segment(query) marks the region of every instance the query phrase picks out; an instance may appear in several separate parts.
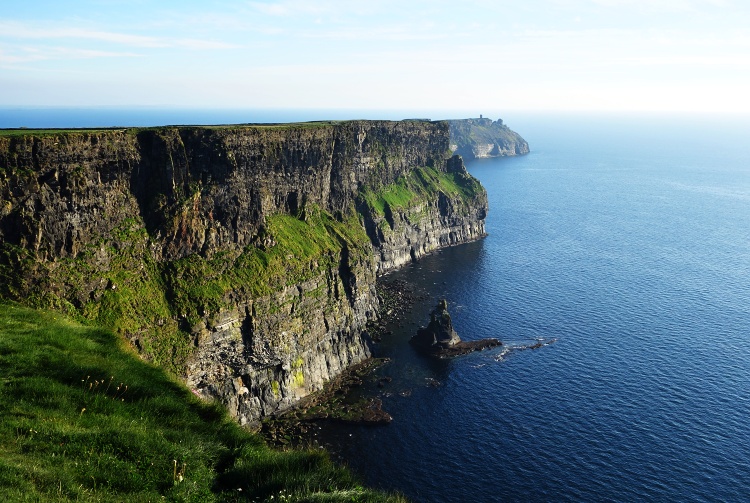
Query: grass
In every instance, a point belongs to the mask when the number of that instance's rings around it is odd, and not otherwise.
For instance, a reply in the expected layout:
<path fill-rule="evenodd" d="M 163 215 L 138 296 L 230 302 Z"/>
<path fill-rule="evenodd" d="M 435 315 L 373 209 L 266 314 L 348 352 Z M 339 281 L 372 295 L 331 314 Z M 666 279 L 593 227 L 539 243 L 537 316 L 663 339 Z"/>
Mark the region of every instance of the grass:
<path fill-rule="evenodd" d="M 306 217 L 302 219 L 288 214 L 276 214 L 267 218 L 264 236 L 272 241 L 272 246 L 259 248 L 251 245 L 239 254 L 220 253 L 209 259 L 195 254 L 165 265 L 163 276 L 168 287 L 168 295 L 174 311 L 184 316 L 192 323 L 209 313 L 214 313 L 228 304 L 225 297 L 229 292 L 243 290 L 255 298 L 266 296 L 287 286 L 299 284 L 320 274 L 328 268 L 338 267 L 342 259 L 342 254 L 345 248 L 351 260 L 368 260 L 370 251 L 368 238 L 353 212 L 343 221 L 339 221 L 320 209 L 311 206 L 305 209 Z"/>
<path fill-rule="evenodd" d="M 183 130 L 194 129 L 226 130 L 249 128 L 284 129 L 295 128 L 312 128 L 329 126 L 341 123 L 347 121 L 311 121 L 309 122 L 285 123 L 237 124 L 201 125 L 158 126 L 152 127 L 122 127 L 80 128 L 41 129 L 31 128 L 0 128 L 0 137 L 43 136 L 88 133 L 98 133 L 116 131 L 126 131 L 133 134 L 146 130 L 175 129 L 179 129 Z"/>
<path fill-rule="evenodd" d="M 0 128 L 0 137 L 31 136 L 41 136 L 83 133 L 96 133 L 112 131 L 124 131 L 135 133 L 146 130 L 173 129 L 208 129 L 212 130 L 254 128 L 282 129 L 297 128 L 308 128 L 325 127 L 350 122 L 359 122 L 355 120 L 324 120 L 286 123 L 250 123 L 203 125 L 168 125 L 148 127 L 127 127 L 113 126 L 90 128 L 53 128 L 41 129 L 24 127 L 16 128 Z M 407 119 L 401 122 L 424 122 L 427 120 L 417 119 Z M 370 120 L 362 119 L 370 122 Z"/>
<path fill-rule="evenodd" d="M 82 321 L 91 322 L 128 336 L 138 336 L 140 346 L 150 359 L 176 375 L 184 375 L 184 365 L 195 348 L 189 333 L 179 329 L 178 320 L 191 326 L 231 305 L 230 292 L 243 292 L 253 298 L 262 298 L 325 273 L 330 268 L 338 268 L 345 254 L 349 263 L 355 266 L 371 259 L 369 241 L 353 210 L 339 220 L 316 207 L 308 206 L 300 216 L 278 214 L 267 217 L 264 235 L 272 245 L 261 247 L 250 246 L 239 252 L 221 252 L 209 257 L 194 254 L 178 260 L 156 263 L 147 252 L 148 236 L 142 223 L 127 218 L 114 232 L 114 240 L 98 240 L 79 252 L 76 258 L 65 258 L 51 264 L 37 262 L 27 249 L 0 242 L 0 298 L 23 299 L 24 305 L 59 310 Z M 95 260 L 100 248 L 107 249 L 107 270 L 103 273 Z M 89 298 L 91 278 L 103 278 L 95 298 Z M 27 278 L 40 278 L 33 284 L 27 284 Z"/>
<path fill-rule="evenodd" d="M 368 207 L 377 215 L 383 216 L 395 210 L 402 210 L 420 202 L 433 199 L 439 191 L 449 196 L 460 197 L 466 200 L 472 199 L 483 191 L 480 183 L 475 179 L 465 174 L 457 173 L 445 173 L 435 168 L 426 167 L 412 169 L 408 175 L 402 176 L 393 184 L 388 185 L 378 191 L 366 189 L 362 191 L 360 197 L 366 202 Z"/>
<path fill-rule="evenodd" d="M 59 314 L 0 304 L 0 456 L 0 493 L 6 501 L 254 501 L 404 501 L 400 498 L 364 489 L 348 471 L 334 465 L 325 453 L 309 451 L 276 451 L 267 447 L 258 436 L 240 428 L 217 404 L 204 404 L 160 369 L 138 359 L 112 331 L 83 326 Z"/>

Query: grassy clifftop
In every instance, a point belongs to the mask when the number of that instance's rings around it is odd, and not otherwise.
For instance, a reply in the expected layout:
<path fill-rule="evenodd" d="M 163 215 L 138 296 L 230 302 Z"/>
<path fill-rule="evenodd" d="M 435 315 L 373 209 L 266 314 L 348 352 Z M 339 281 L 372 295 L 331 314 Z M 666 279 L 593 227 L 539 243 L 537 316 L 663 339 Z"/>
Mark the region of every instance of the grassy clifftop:
<path fill-rule="evenodd" d="M 82 326 L 60 315 L 9 305 L 0 305 L 0 366 L 3 370 L 0 388 L 0 492 L 8 501 L 265 501 L 271 499 L 289 501 L 402 501 L 398 498 L 363 489 L 348 472 L 333 465 L 324 453 L 309 451 L 280 452 L 268 449 L 258 437 L 242 429 L 217 405 L 208 405 L 193 397 L 190 391 L 155 366 L 142 362 L 110 331 Z"/>

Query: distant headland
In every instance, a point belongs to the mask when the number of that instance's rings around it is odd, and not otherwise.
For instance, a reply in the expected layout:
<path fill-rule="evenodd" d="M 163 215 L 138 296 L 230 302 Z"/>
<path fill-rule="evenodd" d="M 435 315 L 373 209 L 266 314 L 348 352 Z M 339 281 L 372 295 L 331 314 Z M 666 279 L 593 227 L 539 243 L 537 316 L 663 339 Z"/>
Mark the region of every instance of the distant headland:
<path fill-rule="evenodd" d="M 450 129 L 450 147 L 454 154 L 460 155 L 467 160 L 478 158 L 496 157 L 522 155 L 529 152 L 529 145 L 520 135 L 505 125 L 501 119 L 493 121 L 480 115 L 480 118 L 472 118 L 449 121 Z"/>

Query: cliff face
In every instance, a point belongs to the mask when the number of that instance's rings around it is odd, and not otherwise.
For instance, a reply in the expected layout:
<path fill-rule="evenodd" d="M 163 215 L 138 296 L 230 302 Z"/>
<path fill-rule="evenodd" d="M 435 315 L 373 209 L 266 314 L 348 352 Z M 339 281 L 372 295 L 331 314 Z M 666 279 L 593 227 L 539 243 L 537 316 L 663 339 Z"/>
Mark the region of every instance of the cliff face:
<path fill-rule="evenodd" d="M 479 182 L 467 173 L 461 158 L 457 156 L 445 162 L 445 173 L 435 169 L 417 169 L 377 192 L 363 191 L 362 199 L 367 203 L 359 207 L 376 256 L 376 265 L 379 275 L 416 260 L 435 249 L 478 239 L 485 235 L 484 221 L 488 206 L 486 192 Z"/>
<path fill-rule="evenodd" d="M 290 405 L 351 365 L 369 356 L 364 327 L 377 313 L 376 276 L 439 247 L 484 236 L 486 193 L 465 171 L 460 158 L 447 159 L 449 136 L 446 122 L 358 122 L 209 128 L 172 128 L 0 136 L 0 295 L 34 306 L 53 308 L 111 327 L 125 335 L 143 355 L 183 375 L 199 395 L 220 399 L 243 424 Z"/>
<path fill-rule="evenodd" d="M 449 121 L 450 127 L 450 147 L 455 153 L 467 159 L 493 157 L 521 155 L 529 152 L 529 145 L 522 137 L 503 124 L 502 120 L 493 121 L 487 118 L 455 120 Z"/>

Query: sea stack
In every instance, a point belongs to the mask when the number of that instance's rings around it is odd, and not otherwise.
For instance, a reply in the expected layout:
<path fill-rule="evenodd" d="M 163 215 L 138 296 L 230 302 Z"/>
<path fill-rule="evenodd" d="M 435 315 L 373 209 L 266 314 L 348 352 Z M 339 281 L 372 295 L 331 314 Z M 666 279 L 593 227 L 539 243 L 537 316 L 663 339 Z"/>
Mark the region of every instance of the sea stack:
<path fill-rule="evenodd" d="M 435 350 L 446 349 L 461 342 L 460 338 L 453 328 L 451 318 L 447 308 L 447 300 L 441 299 L 431 314 L 431 320 L 426 328 L 420 328 L 412 339 L 412 343 L 422 348 Z"/>
<path fill-rule="evenodd" d="M 492 338 L 463 342 L 453 328 L 451 318 L 447 308 L 447 301 L 444 299 L 439 301 L 431 313 L 431 319 L 427 327 L 418 329 L 417 334 L 411 338 L 410 342 L 419 350 L 441 357 L 451 357 L 498 346 L 502 344 L 500 340 Z"/>

